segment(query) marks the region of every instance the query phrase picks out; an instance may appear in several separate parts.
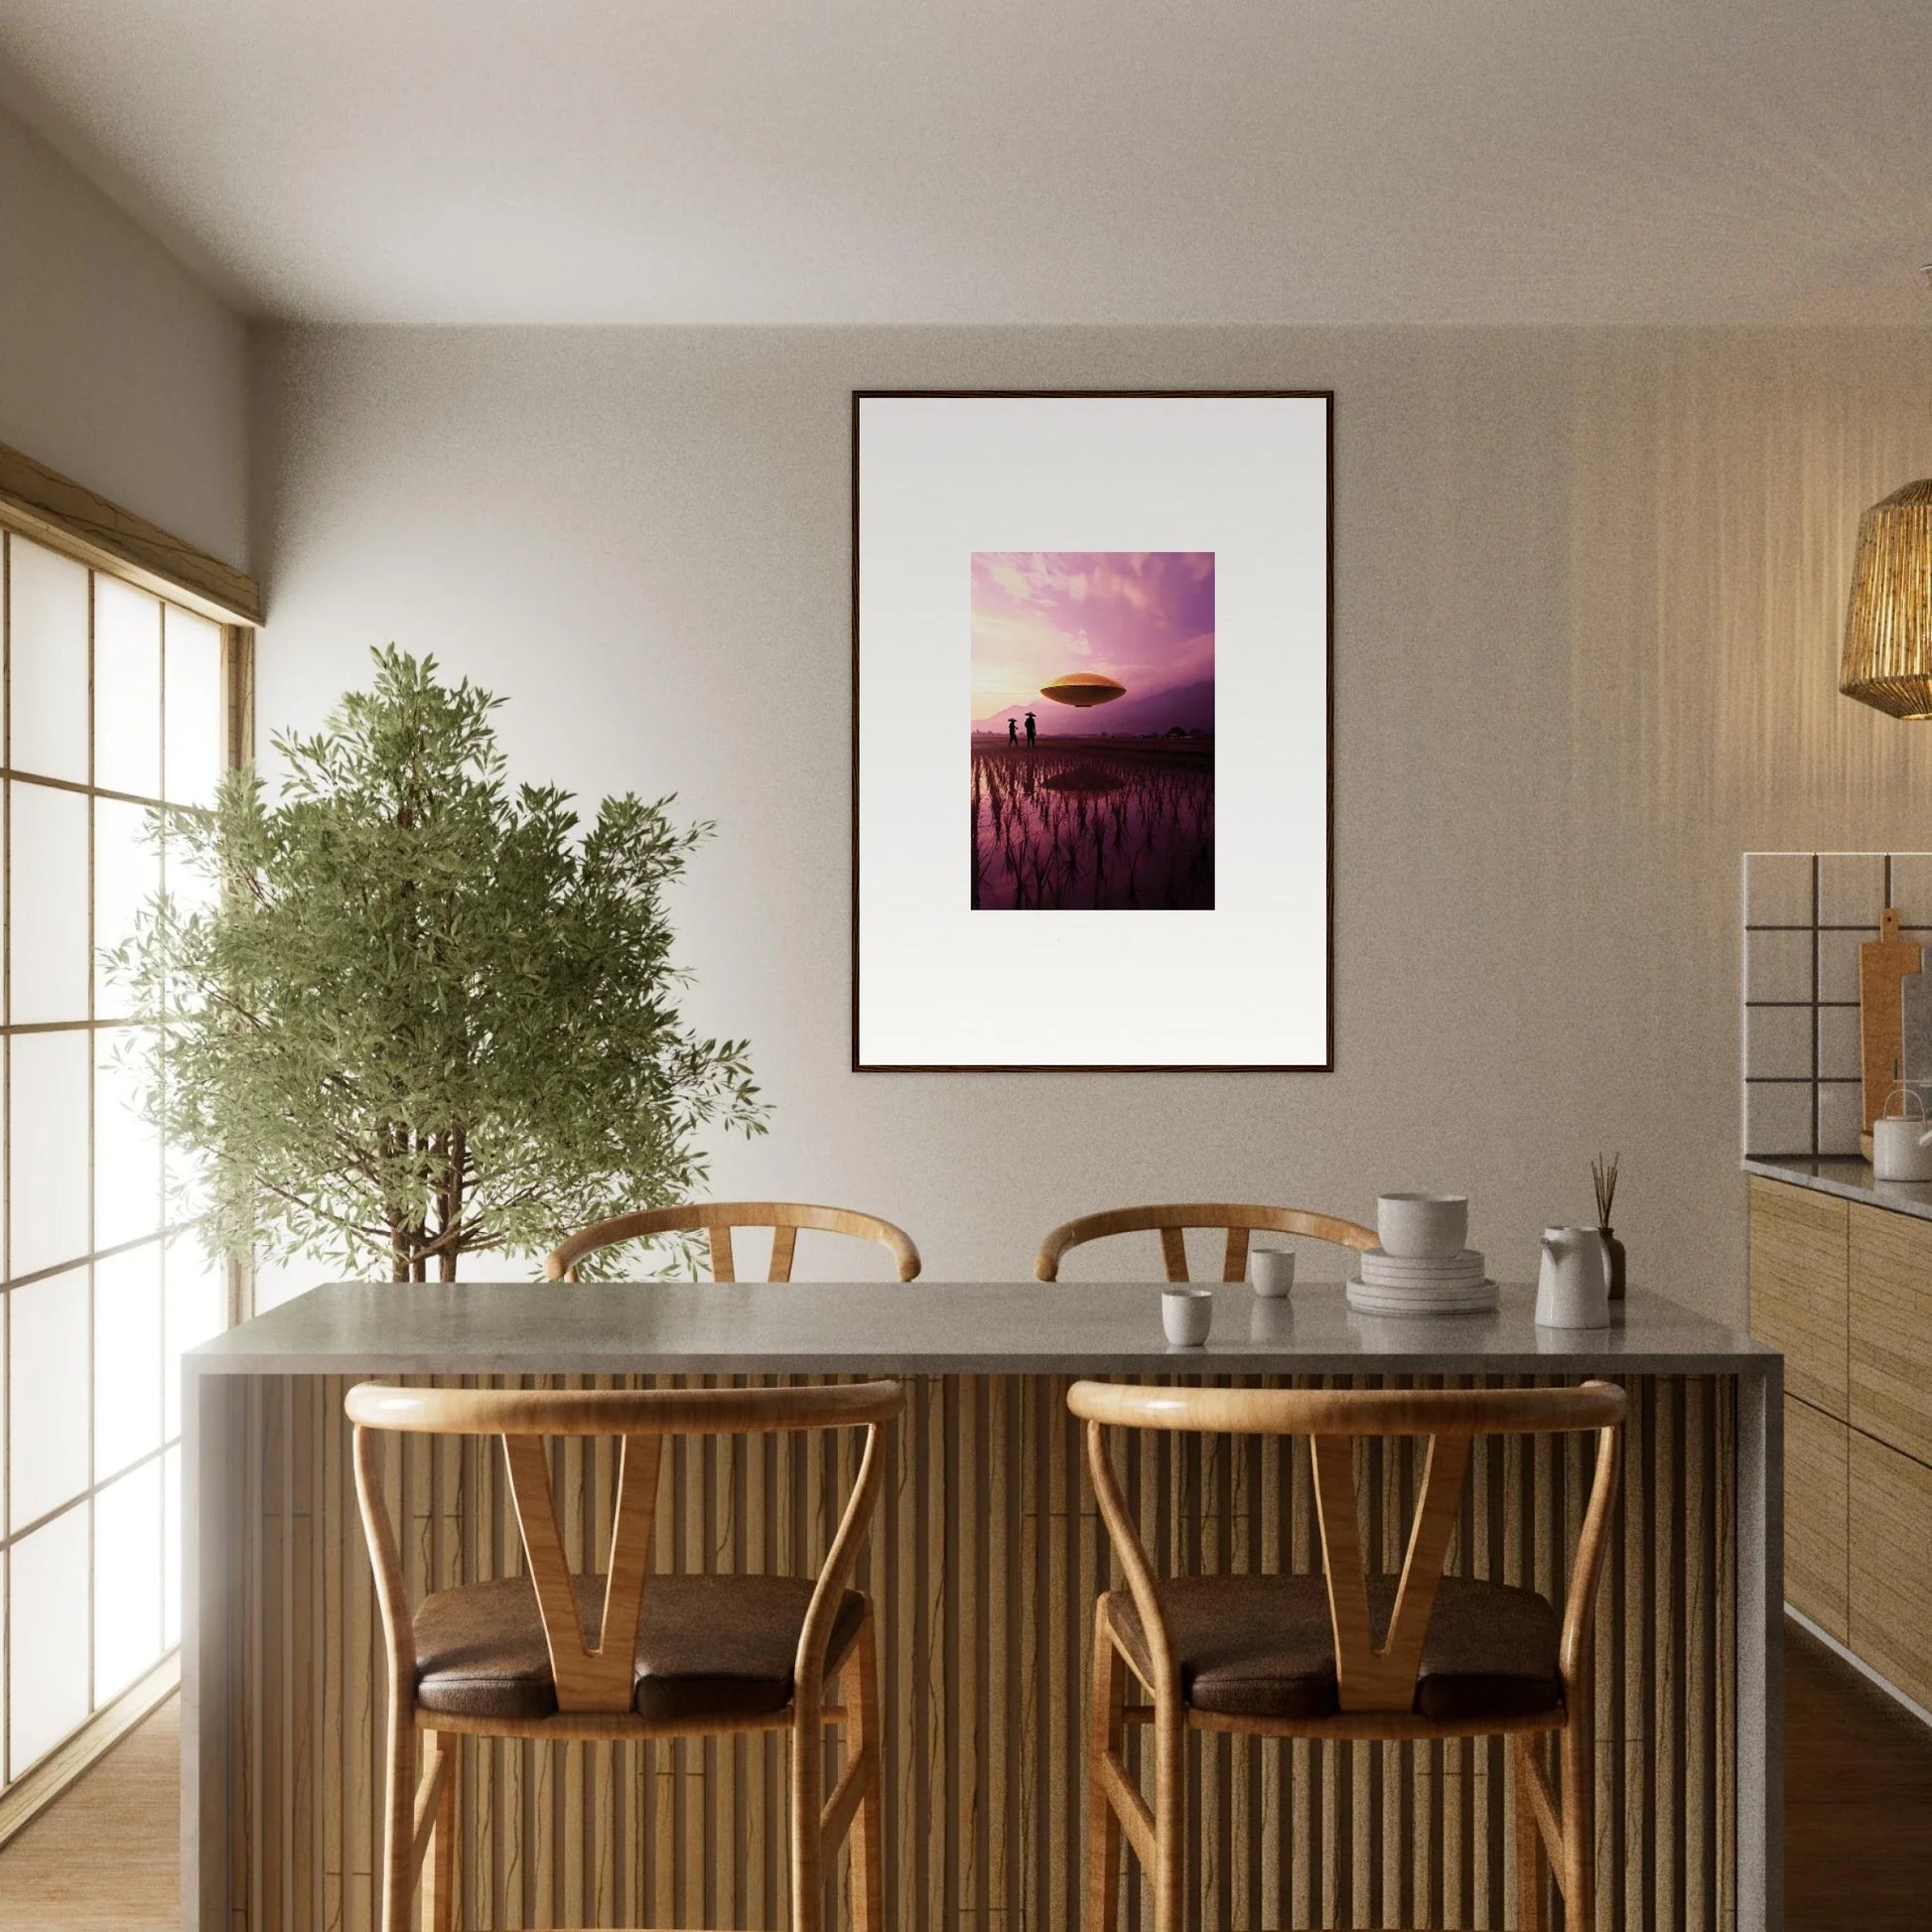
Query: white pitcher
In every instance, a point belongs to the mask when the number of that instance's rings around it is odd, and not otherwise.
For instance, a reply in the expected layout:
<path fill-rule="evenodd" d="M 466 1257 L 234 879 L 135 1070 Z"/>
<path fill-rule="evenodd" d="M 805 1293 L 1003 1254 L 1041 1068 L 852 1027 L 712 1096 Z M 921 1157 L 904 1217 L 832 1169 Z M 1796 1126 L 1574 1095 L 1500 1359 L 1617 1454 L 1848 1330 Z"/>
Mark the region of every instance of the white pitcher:
<path fill-rule="evenodd" d="M 1549 1227 L 1544 1230 L 1535 1321 L 1538 1325 L 1559 1328 L 1601 1328 L 1609 1326 L 1609 1257 L 1599 1230 L 1594 1227 Z"/>

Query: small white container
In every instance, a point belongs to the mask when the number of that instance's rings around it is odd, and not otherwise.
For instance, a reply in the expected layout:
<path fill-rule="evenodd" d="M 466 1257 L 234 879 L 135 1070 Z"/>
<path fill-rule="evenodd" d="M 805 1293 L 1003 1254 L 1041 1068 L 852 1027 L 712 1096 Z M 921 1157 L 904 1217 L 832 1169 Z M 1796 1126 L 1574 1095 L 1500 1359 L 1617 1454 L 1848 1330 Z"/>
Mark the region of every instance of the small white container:
<path fill-rule="evenodd" d="M 1923 1097 L 1913 1088 L 1896 1087 L 1886 1097 L 1883 1113 L 1872 1121 L 1872 1172 L 1876 1180 L 1921 1182 L 1932 1180 L 1932 1121 L 1928 1121 Z M 1901 1102 L 1902 1114 L 1891 1113 L 1893 1101 Z M 1909 1110 L 1916 1105 L 1916 1116 Z"/>
<path fill-rule="evenodd" d="M 1449 1259 L 1459 1255 L 1465 1246 L 1468 1216 L 1467 1196 L 1407 1192 L 1381 1194 L 1377 1201 L 1377 1227 L 1383 1252 L 1391 1257 Z"/>
<path fill-rule="evenodd" d="M 1251 1251 L 1249 1265 L 1250 1278 L 1258 1298 L 1269 1299 L 1287 1298 L 1294 1287 L 1296 1256 L 1292 1250 L 1261 1248 Z"/>
<path fill-rule="evenodd" d="M 1214 1311 L 1214 1292 L 1210 1287 L 1177 1285 L 1164 1289 L 1162 1297 L 1163 1325 L 1170 1343 L 1178 1346 L 1201 1346 L 1207 1339 L 1211 1328 Z"/>
<path fill-rule="evenodd" d="M 1544 1230 L 1540 1274 L 1534 1319 L 1539 1327 L 1574 1329 L 1605 1328 L 1610 1325 L 1608 1254 L 1600 1230 L 1594 1227 L 1549 1227 Z"/>

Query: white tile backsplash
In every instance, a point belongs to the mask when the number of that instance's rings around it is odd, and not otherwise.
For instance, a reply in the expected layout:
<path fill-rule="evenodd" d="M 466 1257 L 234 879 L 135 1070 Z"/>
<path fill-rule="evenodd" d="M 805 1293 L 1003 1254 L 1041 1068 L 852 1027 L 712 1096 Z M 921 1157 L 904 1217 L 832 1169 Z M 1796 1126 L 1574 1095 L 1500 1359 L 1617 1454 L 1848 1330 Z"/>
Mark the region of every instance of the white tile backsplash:
<path fill-rule="evenodd" d="M 1745 1079 L 1811 1079 L 1814 1074 L 1813 1035 L 1814 1010 L 1813 1006 L 1747 1006 L 1745 1034 Z"/>
<path fill-rule="evenodd" d="M 1751 1082 L 1745 1086 L 1746 1153 L 1756 1155 L 1810 1155 L 1814 1146 L 1814 1085 L 1809 1082 L 1779 1083 Z"/>
<path fill-rule="evenodd" d="M 1747 931 L 1745 943 L 1746 967 L 1746 1000 L 1754 1002 L 1807 1002 L 1814 998 L 1811 954 L 1813 939 L 1809 930 L 1758 930 Z"/>
<path fill-rule="evenodd" d="M 1891 865 L 1891 902 L 1898 911 L 1901 927 L 1932 927 L 1932 853 L 1892 854 Z"/>
<path fill-rule="evenodd" d="M 1818 962 L 1817 997 L 1823 1003 L 1857 1003 L 1860 997 L 1859 949 L 1862 944 L 1878 937 L 1878 929 L 1875 925 L 1868 929 L 1820 931 L 1817 936 Z"/>
<path fill-rule="evenodd" d="M 1862 1073 L 1861 1044 L 1861 1014 L 1857 1007 L 1827 1007 L 1818 1010 L 1818 1076 L 1822 1079 L 1859 1079 Z"/>
<path fill-rule="evenodd" d="M 1863 1127 L 1862 1083 L 1854 1082 L 1820 1083 L 1817 1089 L 1817 1152 L 1822 1156 L 1857 1156 L 1860 1152 L 1860 1139 Z"/>
<path fill-rule="evenodd" d="M 1863 1118 L 1859 948 L 1878 936 L 1880 915 L 1888 900 L 1898 913 L 1902 932 L 1926 945 L 1925 973 L 1932 977 L 1932 852 L 1909 853 L 1754 853 L 1743 855 L 1744 937 L 1744 1133 L 1746 1153 L 1764 1155 L 1857 1155 Z M 1932 981 L 1911 982 L 1932 997 Z"/>
<path fill-rule="evenodd" d="M 1812 925 L 1814 910 L 1813 897 L 1814 855 L 1793 853 L 1746 854 L 1744 865 L 1745 921 L 1747 925 Z"/>
<path fill-rule="evenodd" d="M 1818 898 L 1820 926 L 1856 926 L 1876 929 L 1885 902 L 1885 855 L 1872 853 L 1827 853 L 1819 856 Z"/>

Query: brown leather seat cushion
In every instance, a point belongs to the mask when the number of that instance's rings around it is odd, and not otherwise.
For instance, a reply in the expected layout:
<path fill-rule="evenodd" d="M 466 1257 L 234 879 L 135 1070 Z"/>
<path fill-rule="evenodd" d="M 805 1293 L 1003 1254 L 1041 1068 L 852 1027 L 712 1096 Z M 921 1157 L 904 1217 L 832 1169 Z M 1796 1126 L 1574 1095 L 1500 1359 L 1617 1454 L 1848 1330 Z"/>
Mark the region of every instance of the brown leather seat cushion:
<path fill-rule="evenodd" d="M 646 1582 L 633 1670 L 635 1712 L 651 1720 L 735 1720 L 781 1712 L 791 1702 L 796 1648 L 814 1586 L 810 1578 L 653 1575 Z M 424 1597 L 414 1617 L 418 1705 L 425 1711 L 480 1720 L 540 1720 L 558 1710 L 548 1652 L 534 1587 L 525 1576 L 437 1591 Z M 828 1650 L 828 1672 L 836 1670 L 859 1632 L 865 1599 L 849 1589 L 842 1598 Z M 581 1622 L 595 1631 L 603 1611 L 604 1577 L 575 1579 Z"/>
<path fill-rule="evenodd" d="M 1178 1657 L 1183 1698 L 1195 1710 L 1222 1716 L 1304 1721 L 1333 1717 L 1339 1710 L 1331 1625 L 1324 1579 L 1319 1576 L 1229 1576 L 1176 1579 L 1161 1584 L 1163 1610 Z M 1531 1590 L 1483 1582 L 1444 1577 L 1425 1639 L 1414 1711 L 1437 1722 L 1477 1722 L 1554 1714 L 1563 1708 L 1559 1667 L 1560 1621 L 1551 1602 Z M 1152 1667 L 1138 1611 L 1128 1591 L 1113 1591 L 1105 1598 L 1110 1619 L 1137 1671 L 1151 1680 Z M 1385 1633 L 1397 1580 L 1374 1577 L 1368 1581 L 1372 1628 Z"/>

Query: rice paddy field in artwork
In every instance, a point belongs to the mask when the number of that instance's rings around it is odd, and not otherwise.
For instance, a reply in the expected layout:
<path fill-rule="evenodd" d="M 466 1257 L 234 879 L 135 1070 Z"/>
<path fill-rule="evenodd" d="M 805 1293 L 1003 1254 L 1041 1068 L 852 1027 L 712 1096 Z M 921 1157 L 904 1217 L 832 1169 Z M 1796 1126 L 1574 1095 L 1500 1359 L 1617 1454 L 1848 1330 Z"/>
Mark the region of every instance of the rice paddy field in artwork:
<path fill-rule="evenodd" d="M 1055 737 L 1029 749 L 976 743 L 973 756 L 974 904 L 975 909 L 1211 909 L 1214 903 L 1213 761 L 1211 745 Z"/>
<path fill-rule="evenodd" d="M 976 910 L 1208 910 L 1214 906 L 1214 558 L 1202 552 L 1082 552 L 1078 553 L 976 553 L 973 558 L 973 720 L 971 738 L 971 906 Z"/>

